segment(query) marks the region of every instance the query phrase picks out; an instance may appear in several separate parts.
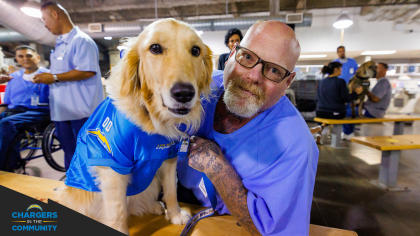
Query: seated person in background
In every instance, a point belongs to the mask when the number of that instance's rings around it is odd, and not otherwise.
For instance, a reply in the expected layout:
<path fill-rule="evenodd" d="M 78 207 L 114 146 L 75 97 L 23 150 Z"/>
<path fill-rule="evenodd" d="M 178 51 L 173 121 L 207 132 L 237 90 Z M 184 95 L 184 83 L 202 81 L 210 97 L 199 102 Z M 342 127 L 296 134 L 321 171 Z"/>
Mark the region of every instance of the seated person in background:
<path fill-rule="evenodd" d="M 357 99 L 357 95 L 363 92 L 363 88 L 360 86 L 350 95 L 345 81 L 338 77 L 341 73 L 342 64 L 338 62 L 330 62 L 328 65 L 323 67 L 322 71 L 323 75 L 328 74 L 329 76 L 320 81 L 318 85 L 317 92 L 317 100 L 316 117 L 330 119 L 342 119 L 346 117 L 346 104 L 353 100 Z M 316 136 L 317 144 L 322 144 L 321 139 L 321 131 Z M 326 126 L 322 123 L 322 127 Z"/>
<path fill-rule="evenodd" d="M 11 74 L 12 79 L 7 84 L 3 103 L 8 105 L 6 111 L 0 114 L 0 170 L 7 171 L 12 171 L 19 167 L 17 162 L 18 158 L 15 153 L 11 156 L 7 155 L 10 143 L 19 132 L 26 127 L 31 126 L 49 118 L 49 108 L 44 106 L 40 108 L 39 104 L 42 103 L 48 104 L 49 100 L 49 85 L 35 84 L 31 81 L 36 74 L 50 71 L 44 68 L 39 67 L 40 57 L 34 48 L 23 45 L 17 47 L 15 50 L 17 61 L 24 69 L 18 71 Z"/>
<path fill-rule="evenodd" d="M 217 203 L 216 211 L 220 214 L 231 214 L 237 219 L 239 224 L 252 235 L 309 235 L 310 212 L 319 151 L 302 116 L 285 95 L 285 91 L 292 81 L 296 74 L 293 70 L 300 53 L 300 46 L 293 30 L 285 24 L 278 21 L 264 21 L 253 25 L 248 31 L 240 45 L 236 45 L 229 56 L 224 72 L 215 70 L 213 76 L 216 86 L 208 102 L 203 104 L 205 115 L 202 125 L 196 136 L 191 139 L 188 158 L 179 159 L 177 168 L 181 186 L 178 194 L 180 202 L 189 193 L 204 206 L 209 207 L 211 203 L 202 189 L 203 173 L 208 176 L 216 191 Z"/>
<path fill-rule="evenodd" d="M 385 116 L 385 113 L 389 106 L 392 94 L 392 89 L 391 85 L 389 81 L 385 76 L 388 69 L 388 65 L 384 63 L 378 63 L 377 68 L 377 83 L 371 91 L 373 92 L 367 91 L 368 100 L 364 104 L 364 116 L 371 118 L 381 118 Z M 354 124 L 344 124 L 343 127 L 343 139 L 350 140 L 354 135 Z M 347 116 L 351 117 L 352 113 L 351 108 L 347 108 Z M 355 113 L 358 114 L 358 112 Z"/>
<path fill-rule="evenodd" d="M 233 28 L 229 29 L 225 36 L 225 40 L 224 42 L 225 44 L 229 49 L 231 52 L 233 47 L 237 42 L 239 44 L 243 38 L 242 34 L 240 30 L 236 28 Z M 228 60 L 230 53 L 227 53 L 219 55 L 218 70 L 224 70 L 226 61 Z"/>

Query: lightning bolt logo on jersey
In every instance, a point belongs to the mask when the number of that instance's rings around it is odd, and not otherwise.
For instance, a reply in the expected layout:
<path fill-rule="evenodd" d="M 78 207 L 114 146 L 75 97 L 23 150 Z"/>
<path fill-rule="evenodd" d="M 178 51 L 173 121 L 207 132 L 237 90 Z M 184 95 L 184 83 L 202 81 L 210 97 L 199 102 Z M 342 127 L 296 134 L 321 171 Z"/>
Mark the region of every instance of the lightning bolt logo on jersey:
<path fill-rule="evenodd" d="M 178 143 L 169 140 L 163 136 L 155 134 L 147 134 L 129 120 L 124 114 L 117 110 L 113 104 L 111 99 L 107 97 L 98 107 L 86 122 L 80 131 L 78 136 L 76 149 L 69 169 L 67 172 L 66 185 L 89 191 L 99 192 L 100 190 L 94 179 L 94 173 L 89 169 L 93 166 L 106 166 L 110 167 L 115 171 L 123 175 L 132 174 L 132 180 L 127 189 L 127 196 L 138 194 L 147 188 L 151 182 L 157 170 L 166 159 L 176 157 Z"/>

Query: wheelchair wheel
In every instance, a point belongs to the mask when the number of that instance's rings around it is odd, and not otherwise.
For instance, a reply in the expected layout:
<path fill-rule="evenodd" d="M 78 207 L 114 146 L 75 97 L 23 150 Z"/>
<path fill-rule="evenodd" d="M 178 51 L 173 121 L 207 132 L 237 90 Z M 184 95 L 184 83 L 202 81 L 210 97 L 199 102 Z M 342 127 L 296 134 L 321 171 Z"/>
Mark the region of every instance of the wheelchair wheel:
<path fill-rule="evenodd" d="M 28 159 L 33 156 L 36 151 L 36 147 L 38 143 L 38 139 L 35 136 L 25 132 L 18 135 L 13 139 L 9 146 L 9 148 L 7 152 L 7 156 L 6 167 L 9 171 L 13 171 L 21 166 L 25 166 L 27 159 Z M 19 156 L 19 159 L 15 160 L 14 161 L 13 156 Z"/>
<path fill-rule="evenodd" d="M 52 124 L 48 125 L 43 134 L 42 147 L 44 157 L 48 164 L 54 169 L 58 171 L 64 172 L 66 171 L 64 165 L 64 157 L 58 158 L 53 156 L 53 152 L 54 153 L 58 151 L 62 149 L 61 148 L 59 141 L 57 137 L 56 128 L 54 123 L 50 123 Z M 62 160 L 61 163 L 59 159 L 63 159 Z"/>

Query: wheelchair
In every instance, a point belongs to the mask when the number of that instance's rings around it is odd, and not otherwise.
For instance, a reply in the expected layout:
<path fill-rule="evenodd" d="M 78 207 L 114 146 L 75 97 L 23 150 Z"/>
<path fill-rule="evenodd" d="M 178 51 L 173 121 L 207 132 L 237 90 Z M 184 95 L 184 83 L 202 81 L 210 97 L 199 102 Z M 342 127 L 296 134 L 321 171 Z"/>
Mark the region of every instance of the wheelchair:
<path fill-rule="evenodd" d="M 43 156 L 48 164 L 54 169 L 61 172 L 65 172 L 64 161 L 64 157 L 54 157 L 53 153 L 62 150 L 57 136 L 56 128 L 54 122 L 49 121 L 29 128 L 18 134 L 12 141 L 8 149 L 7 158 L 7 165 L 9 170 L 14 170 L 20 167 L 23 169 L 23 174 L 27 174 L 25 168 L 27 163 L 32 160 Z M 38 150 L 42 150 L 42 154 L 36 155 Z M 20 157 L 17 161 L 12 157 L 18 156 Z"/>

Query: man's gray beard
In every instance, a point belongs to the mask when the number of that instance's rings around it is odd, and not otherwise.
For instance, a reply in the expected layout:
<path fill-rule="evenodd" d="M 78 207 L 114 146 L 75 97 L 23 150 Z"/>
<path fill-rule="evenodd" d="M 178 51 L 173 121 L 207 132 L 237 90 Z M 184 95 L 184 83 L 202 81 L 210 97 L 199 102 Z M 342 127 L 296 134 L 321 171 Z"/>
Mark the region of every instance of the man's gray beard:
<path fill-rule="evenodd" d="M 253 116 L 260 110 L 264 103 L 263 99 L 259 99 L 254 96 L 240 96 L 244 94 L 238 91 L 241 89 L 234 85 L 233 81 L 231 81 L 225 91 L 223 96 L 223 100 L 228 110 L 232 113 L 240 117 L 249 118 Z"/>

